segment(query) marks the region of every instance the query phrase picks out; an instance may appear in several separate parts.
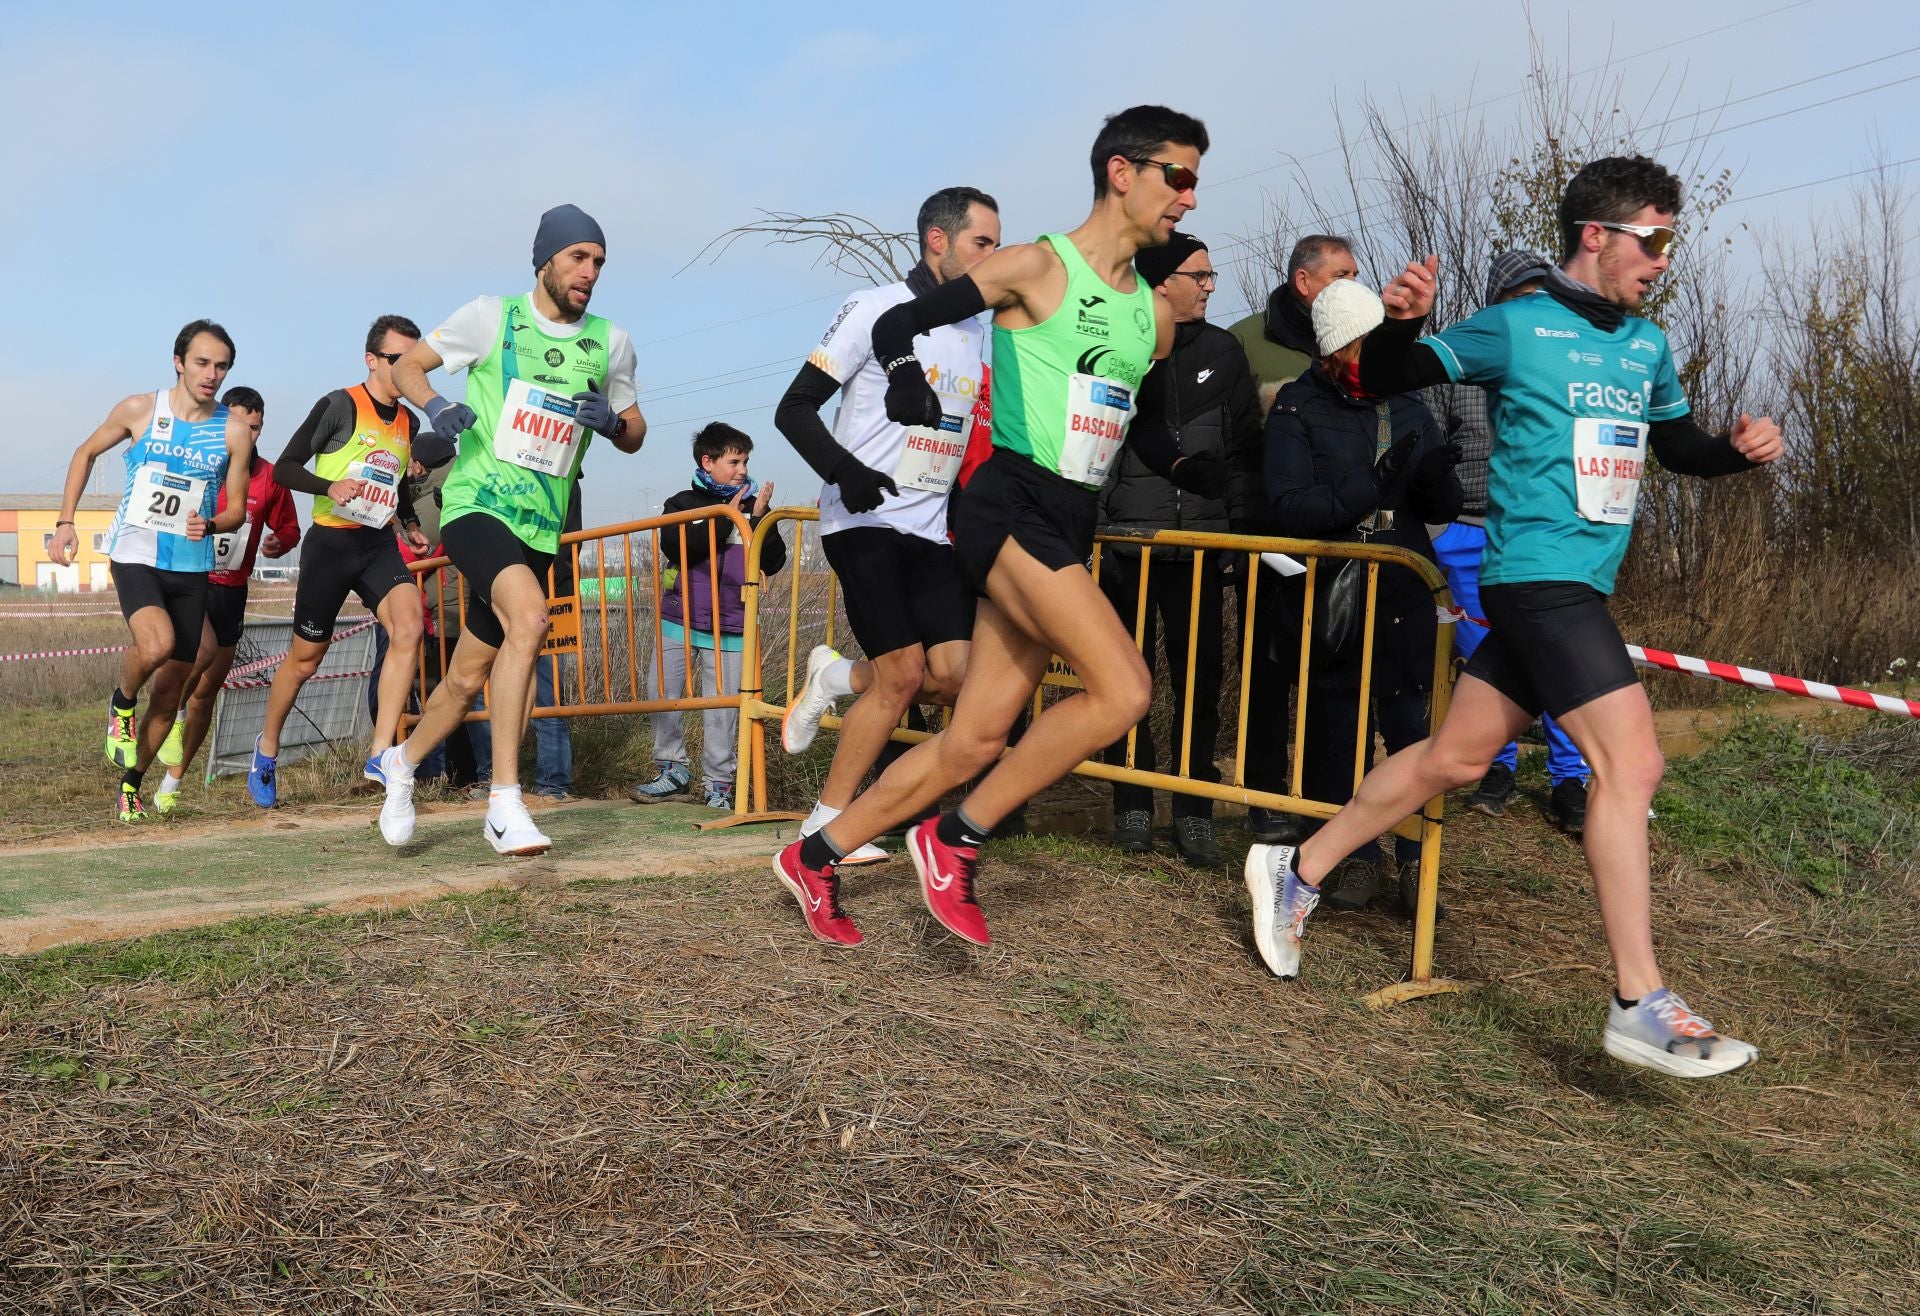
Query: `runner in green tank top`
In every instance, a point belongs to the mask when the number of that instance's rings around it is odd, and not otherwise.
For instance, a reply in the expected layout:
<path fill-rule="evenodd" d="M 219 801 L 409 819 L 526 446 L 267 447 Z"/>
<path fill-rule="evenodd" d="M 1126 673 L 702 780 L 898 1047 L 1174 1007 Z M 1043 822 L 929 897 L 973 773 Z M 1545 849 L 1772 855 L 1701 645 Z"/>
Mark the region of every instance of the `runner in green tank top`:
<path fill-rule="evenodd" d="M 1137 250 L 1163 244 L 1196 201 L 1197 169 L 1209 139 L 1200 121 L 1161 106 L 1138 106 L 1108 119 L 1091 151 L 1094 209 L 1073 231 L 996 252 L 963 276 L 884 313 L 873 328 L 874 353 L 888 374 L 887 414 L 902 425 L 938 423 L 939 405 L 912 350 L 913 335 L 993 309 L 993 453 L 956 497 L 950 523 L 956 553 L 980 594 L 969 665 L 949 728 L 911 749 L 835 820 L 774 858 L 775 872 L 809 912 L 808 924 L 821 939 L 851 945 L 861 938 L 839 906 L 835 860 L 904 819 L 920 816 L 946 792 L 993 768 L 957 810 L 911 828 L 907 840 L 928 908 L 946 928 L 977 945 L 990 941 L 972 886 L 979 847 L 996 823 L 1140 720 L 1150 699 L 1151 680 L 1137 647 L 1084 565 L 1092 552 L 1097 492 L 1123 441 L 1130 440 L 1149 466 L 1190 490 L 1216 495 L 1225 479 L 1217 452 L 1184 457 L 1172 436 L 1151 364 L 1172 346 L 1173 317 L 1132 269 Z M 1055 652 L 1072 664 L 1085 688 L 1048 708 L 1005 757 L 995 762 Z"/>
<path fill-rule="evenodd" d="M 552 843 L 533 823 L 521 796 L 517 768 L 534 668 L 548 625 L 546 578 L 566 516 L 582 453 L 595 432 L 628 454 L 640 450 L 647 428 L 635 401 L 633 344 L 620 329 L 585 311 L 607 257 L 600 225 L 578 208 L 565 204 L 544 213 L 533 243 L 534 289 L 528 296 L 478 299 L 464 306 L 393 365 L 393 380 L 402 395 L 425 411 L 437 435 L 459 438 L 459 452 L 442 494 L 441 544 L 471 589 L 469 609 L 446 673 L 408 738 L 378 759 L 387 792 L 380 816 L 381 835 L 395 847 L 411 839 L 415 818 L 412 796 L 414 768 L 462 722 L 491 676 L 492 786 L 484 832 L 498 854 L 542 854 Z M 453 403 L 435 393 L 426 375 L 441 368 L 469 371 L 465 402 Z"/>

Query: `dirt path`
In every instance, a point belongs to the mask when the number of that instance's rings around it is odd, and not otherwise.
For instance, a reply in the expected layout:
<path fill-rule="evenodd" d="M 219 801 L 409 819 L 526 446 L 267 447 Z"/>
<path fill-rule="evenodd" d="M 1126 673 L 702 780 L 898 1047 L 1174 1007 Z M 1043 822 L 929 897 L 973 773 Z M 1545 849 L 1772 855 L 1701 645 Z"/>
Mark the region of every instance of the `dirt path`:
<path fill-rule="evenodd" d="M 425 806 L 415 842 L 397 853 L 380 842 L 365 802 L 248 820 L 170 827 L 132 837 L 95 835 L 61 843 L 11 849 L 0 875 L 0 954 L 21 954 L 76 942 L 122 939 L 257 915 L 395 908 L 479 890 L 740 871 L 763 864 L 793 823 L 699 832 L 693 825 L 713 815 L 698 806 L 584 802 L 540 810 L 540 822 L 557 843 L 551 855 L 529 860 L 500 859 L 479 836 L 480 804 Z M 1753 712 L 1826 723 L 1838 734 L 1867 715 L 1805 700 L 1768 700 L 1752 708 L 1724 707 L 1657 711 L 1656 727 L 1663 750 L 1672 758 L 1690 755 Z M 1105 790 L 1089 793 L 1077 781 L 1063 784 L 1033 820 L 1045 832 L 1096 832 L 1110 824 Z"/>
<path fill-rule="evenodd" d="M 424 811 L 413 843 L 397 852 L 382 843 L 365 808 L 148 834 L 138 839 L 13 849 L 0 873 L 0 954 L 20 954 L 74 942 L 119 939 L 256 915 L 396 908 L 453 894 L 496 888 L 561 885 L 585 879 L 652 878 L 729 871 L 765 861 L 779 832 L 790 838 L 792 823 L 700 832 L 693 825 L 713 815 L 699 806 L 584 802 L 541 811 L 539 822 L 557 844 L 549 856 L 515 861 L 494 855 L 479 833 L 483 805 L 442 806 Z"/>

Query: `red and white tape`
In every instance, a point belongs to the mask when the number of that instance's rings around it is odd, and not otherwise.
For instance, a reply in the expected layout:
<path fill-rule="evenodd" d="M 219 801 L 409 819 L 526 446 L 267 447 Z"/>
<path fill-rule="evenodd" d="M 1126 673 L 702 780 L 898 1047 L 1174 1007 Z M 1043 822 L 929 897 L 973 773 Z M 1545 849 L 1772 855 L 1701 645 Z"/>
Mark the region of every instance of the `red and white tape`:
<path fill-rule="evenodd" d="M 1920 719 L 1920 702 L 1736 665 L 1629 644 L 1624 646 L 1635 665 L 1677 672 L 1768 691 Z M 1437 607 L 1439 622 L 1468 622 L 1491 630 L 1488 621 L 1473 617 L 1458 607 Z"/>
<path fill-rule="evenodd" d="M 288 655 L 286 650 L 238 665 L 229 671 L 229 679 L 249 677 L 277 666 Z M 353 625 L 335 632 L 331 640 L 337 641 L 370 629 L 374 624 L 376 618 L 366 617 Z"/>
<path fill-rule="evenodd" d="M 119 653 L 127 646 L 117 645 L 50 651 L 43 651 L 8 654 L 0 654 L 0 662 L 22 661 L 36 659 L 61 658 Z"/>
<path fill-rule="evenodd" d="M 230 676 L 223 684 L 223 689 L 256 689 L 267 688 L 272 685 L 272 680 L 253 677 L 237 678 Z M 309 678 L 309 682 L 345 679 L 363 679 L 371 675 L 372 668 L 358 671 L 325 673 L 318 673 Z"/>

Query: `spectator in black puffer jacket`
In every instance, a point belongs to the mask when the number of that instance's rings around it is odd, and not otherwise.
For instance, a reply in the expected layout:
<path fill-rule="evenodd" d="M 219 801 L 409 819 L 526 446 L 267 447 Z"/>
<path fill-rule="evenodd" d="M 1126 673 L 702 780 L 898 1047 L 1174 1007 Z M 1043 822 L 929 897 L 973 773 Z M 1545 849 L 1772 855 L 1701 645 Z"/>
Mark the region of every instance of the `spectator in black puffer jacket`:
<path fill-rule="evenodd" d="M 1331 284 L 1313 303 L 1313 318 L 1321 357 L 1312 370 L 1281 389 L 1267 423 L 1265 469 L 1269 534 L 1396 545 L 1434 559 L 1426 525 L 1450 523 L 1460 512 L 1463 492 L 1454 473 L 1461 451 L 1445 441 L 1428 409 L 1414 393 L 1376 399 L 1358 391 L 1357 368 L 1360 345 L 1385 314 L 1378 295 L 1353 280 Z M 1370 756 L 1375 724 L 1391 752 L 1423 739 L 1434 665 L 1435 605 L 1427 585 L 1407 569 L 1383 566 L 1378 577 L 1368 740 Z M 1339 805 L 1351 798 L 1359 714 L 1360 652 L 1337 658 L 1319 652 L 1312 654 L 1303 754 L 1303 795 Z M 1339 866 L 1326 900 L 1335 908 L 1361 909 L 1379 894 L 1379 846 L 1369 841 Z M 1416 892 L 1418 844 L 1396 837 L 1401 891 Z M 1340 560 L 1322 561 L 1317 592 L 1328 589 Z"/>
<path fill-rule="evenodd" d="M 1258 522 L 1262 498 L 1260 472 L 1261 421 L 1254 382 L 1243 349 L 1233 335 L 1203 318 L 1217 278 L 1207 248 L 1198 238 L 1176 231 L 1165 246 L 1142 249 L 1135 262 L 1137 272 L 1171 307 L 1177 328 L 1170 356 L 1153 368 L 1167 373 L 1177 443 L 1183 452 L 1220 451 L 1229 474 L 1224 500 L 1184 492 L 1150 470 L 1130 448 L 1124 450 L 1101 495 L 1101 531 L 1146 533 L 1167 529 L 1208 533 L 1247 532 Z M 1164 637 L 1175 713 L 1164 770 L 1178 773 L 1187 676 L 1187 639 L 1196 610 L 1199 618 L 1193 675 L 1194 689 L 1188 775 L 1196 780 L 1219 781 L 1215 761 L 1223 656 L 1223 584 L 1236 565 L 1229 554 L 1206 552 L 1196 595 L 1190 551 L 1158 550 L 1151 554 L 1142 647 L 1150 672 L 1155 664 L 1156 631 Z M 1175 793 L 1173 844 L 1189 864 L 1216 868 L 1222 861 L 1207 799 Z M 1140 551 L 1108 544 L 1101 552 L 1100 583 L 1131 630 L 1139 614 Z M 1115 783 L 1115 845 L 1142 853 L 1151 847 L 1152 792 L 1143 786 Z M 1148 714 L 1136 729 L 1134 767 L 1153 772 L 1158 762 Z M 1125 740 L 1107 749 L 1106 762 L 1125 763 Z"/>

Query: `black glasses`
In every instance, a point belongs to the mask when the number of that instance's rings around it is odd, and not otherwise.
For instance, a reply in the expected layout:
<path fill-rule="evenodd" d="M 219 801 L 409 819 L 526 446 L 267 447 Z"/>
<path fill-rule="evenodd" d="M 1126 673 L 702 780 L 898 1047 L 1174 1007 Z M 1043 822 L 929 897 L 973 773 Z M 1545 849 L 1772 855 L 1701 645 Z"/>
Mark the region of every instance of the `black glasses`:
<path fill-rule="evenodd" d="M 1658 259 L 1668 255 L 1676 239 L 1675 230 L 1669 226 L 1653 226 L 1594 220 L 1581 220 L 1580 225 L 1592 224 L 1604 229 L 1631 234 L 1637 238 L 1644 252 L 1651 258 Z"/>
<path fill-rule="evenodd" d="M 377 351 L 370 354 L 385 361 L 390 365 L 396 364 L 402 357 L 405 353 L 386 353 Z"/>
<path fill-rule="evenodd" d="M 1180 164 L 1148 158 L 1128 158 L 1137 167 L 1149 165 L 1156 166 L 1162 170 L 1166 182 L 1170 188 L 1177 192 L 1191 190 L 1197 187 L 1198 177 L 1193 169 Z"/>
<path fill-rule="evenodd" d="M 1191 278 L 1198 287 L 1217 287 L 1218 277 L 1217 270 L 1208 269 L 1201 271 L 1192 271 L 1174 270 L 1171 275 Z"/>

